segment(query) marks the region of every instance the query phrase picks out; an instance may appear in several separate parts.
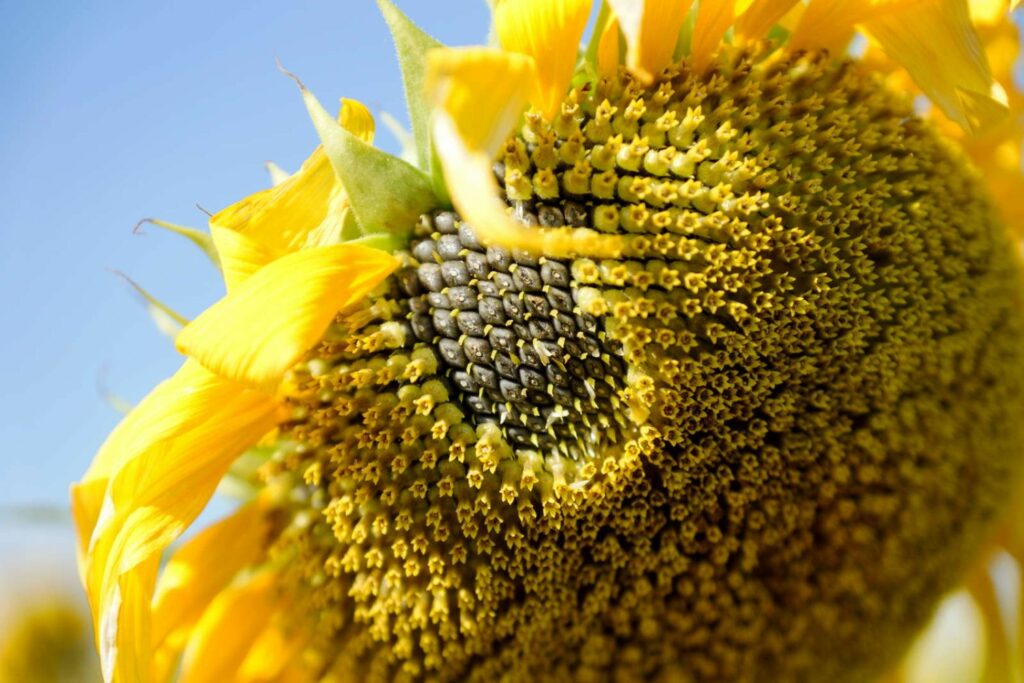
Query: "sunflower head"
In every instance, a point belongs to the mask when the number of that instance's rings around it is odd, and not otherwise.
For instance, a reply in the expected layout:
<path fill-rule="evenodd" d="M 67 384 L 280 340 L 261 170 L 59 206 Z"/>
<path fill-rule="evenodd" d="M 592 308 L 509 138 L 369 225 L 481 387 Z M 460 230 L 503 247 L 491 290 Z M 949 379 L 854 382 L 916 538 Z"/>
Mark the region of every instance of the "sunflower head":
<path fill-rule="evenodd" d="M 178 668 L 185 680 L 269 680 L 865 681 L 892 667 L 945 592 L 958 584 L 1010 497 L 1024 443 L 1024 366 L 1022 292 L 1009 202 L 995 202 L 980 171 L 1016 134 L 1002 70 L 994 80 L 963 2 L 602 2 L 588 46 L 577 48 L 594 8 L 583 0 L 498 0 L 493 8 L 497 47 L 445 49 L 381 0 L 402 64 L 414 136 L 403 161 L 373 147 L 374 122 L 363 106 L 347 99 L 335 119 L 299 84 L 322 143 L 299 172 L 213 216 L 210 229 L 229 294 L 181 330 L 175 344 L 190 359 L 115 430 L 72 497 L 80 532 L 82 575 L 91 598 L 108 681 L 164 680 Z M 162 551 L 191 523 L 227 471 L 250 492 L 247 504 L 178 549 L 156 580 Z M 858 30 L 870 40 L 863 57 L 844 55 Z M 928 96 L 932 110 L 915 110 L 913 96 Z"/>

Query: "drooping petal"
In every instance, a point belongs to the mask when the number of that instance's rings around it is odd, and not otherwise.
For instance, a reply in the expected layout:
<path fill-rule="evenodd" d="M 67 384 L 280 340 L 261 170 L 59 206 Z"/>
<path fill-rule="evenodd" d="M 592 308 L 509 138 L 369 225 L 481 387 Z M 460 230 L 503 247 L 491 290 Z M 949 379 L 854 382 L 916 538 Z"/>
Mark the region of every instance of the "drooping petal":
<path fill-rule="evenodd" d="M 193 537 L 172 555 L 159 578 L 153 600 L 153 647 L 170 661 L 181 651 L 192 629 L 215 596 L 224 589 L 240 570 L 257 562 L 264 553 L 268 525 L 265 513 L 257 501 L 247 505 Z"/>
<path fill-rule="evenodd" d="M 724 35 L 734 20 L 735 0 L 703 0 L 699 3 L 693 35 L 690 59 L 697 70 L 703 70 L 710 62 L 711 58 L 719 46 Z"/>
<path fill-rule="evenodd" d="M 617 15 L 627 43 L 627 65 L 635 71 L 640 78 L 650 81 L 665 67 L 672 63 L 675 47 L 692 2 L 688 0 L 607 0 Z"/>
<path fill-rule="evenodd" d="M 452 48 L 434 50 L 429 53 L 426 81 L 428 92 L 437 108 L 454 123 L 459 134 L 468 146 L 493 156 L 511 132 L 526 106 L 537 73 L 533 60 L 523 55 L 490 48 Z"/>
<path fill-rule="evenodd" d="M 428 86 L 437 105 L 433 123 L 434 139 L 455 205 L 485 243 L 535 250 L 551 257 L 595 250 L 610 254 L 621 250 L 621 239 L 580 229 L 526 227 L 513 219 L 498 194 L 498 187 L 491 170 L 495 154 L 510 133 L 525 105 L 533 69 L 532 60 L 522 55 L 484 48 L 439 50 L 431 53 L 428 65 Z"/>
<path fill-rule="evenodd" d="M 272 260 L 290 252 L 307 247 L 335 244 L 341 239 L 348 199 L 322 148 L 317 148 L 297 172 L 276 182 L 273 187 L 253 194 L 217 213 L 210 219 L 211 235 L 222 265 L 226 284 L 229 291 Z M 372 117 L 364 106 L 353 100 L 344 100 L 339 115 L 339 122 L 359 139 L 367 143 L 373 140 L 374 126 Z"/>
<path fill-rule="evenodd" d="M 564 97 L 576 66 L 579 44 L 591 10 L 592 0 L 500 0 L 494 10 L 494 26 L 498 39 L 505 50 L 531 56 L 536 66 L 537 88 L 530 101 L 548 118 L 555 115 Z"/>
<path fill-rule="evenodd" d="M 110 479 L 131 458 L 136 456 L 146 448 L 149 442 L 171 439 L 191 429 L 205 419 L 207 411 L 214 400 L 223 400 L 223 389 L 231 387 L 216 379 L 196 363 L 188 361 L 170 378 L 157 385 L 116 427 L 101 447 L 83 478 L 71 487 L 72 514 L 78 534 L 78 548 L 84 552 L 88 547 L 99 517 Z"/>
<path fill-rule="evenodd" d="M 985 55 L 971 21 L 966 0 L 933 0 L 929 2 L 911 2 L 907 0 L 892 0 L 865 20 L 864 27 L 878 41 L 889 56 L 904 67 L 926 95 L 952 119 L 968 130 L 976 130 L 1006 115 L 1005 93 L 992 79 Z"/>
<path fill-rule="evenodd" d="M 985 55 L 972 23 L 966 0 L 811 0 L 792 38 L 791 46 L 797 49 L 822 48 L 836 52 L 852 34 L 856 25 L 863 27 L 880 45 L 890 58 L 905 69 L 924 93 L 952 120 L 969 131 L 977 130 L 1003 117 L 1007 111 L 1005 91 L 992 79 Z"/>
<path fill-rule="evenodd" d="M 252 644 L 236 675 L 238 683 L 281 683 L 291 670 L 297 672 L 293 666 L 302 649 L 308 642 L 308 636 L 306 630 L 296 629 L 294 625 L 277 623 L 280 619 L 272 619 Z M 306 680 L 311 681 L 316 679 L 308 674 Z"/>
<path fill-rule="evenodd" d="M 82 482 L 72 488 L 72 505 L 80 541 L 80 567 L 91 605 L 106 680 L 116 679 L 120 683 L 151 679 L 150 603 L 161 552 L 199 515 L 232 460 L 276 424 L 279 409 L 274 398 L 220 378 L 190 361 L 146 398 L 109 437 Z"/>
<path fill-rule="evenodd" d="M 274 583 L 276 575 L 271 572 L 265 572 L 255 576 L 243 584 L 225 589 L 218 595 L 197 624 L 187 647 L 180 677 L 181 683 L 218 683 L 238 680 L 237 674 L 250 650 L 280 607 L 276 599 Z"/>
<path fill-rule="evenodd" d="M 940 605 L 931 623 L 916 641 L 903 666 L 902 679 L 905 683 L 981 683 L 984 666 L 986 646 L 986 637 L 983 620 L 977 605 L 966 591 L 959 591 L 946 598 Z"/>
<path fill-rule="evenodd" d="M 799 0 L 755 0 L 747 4 L 745 11 L 738 2 L 734 11 L 737 16 L 734 26 L 737 37 L 749 40 L 757 40 L 763 38 L 773 26 L 779 22 L 794 6 L 798 4 Z"/>
<path fill-rule="evenodd" d="M 211 224 L 211 233 L 220 255 L 223 276 L 227 292 L 232 292 L 257 271 L 283 254 L 244 233 L 216 224 Z M 340 228 L 340 222 L 330 221 Z"/>
<path fill-rule="evenodd" d="M 598 74 L 602 76 L 614 76 L 620 63 L 620 51 L 619 47 L 620 29 L 618 20 L 613 11 L 609 16 L 602 30 L 597 47 L 597 54 L 596 58 Z"/>
<path fill-rule="evenodd" d="M 808 5 L 787 44 L 792 50 L 824 50 L 835 56 L 842 54 L 853 37 L 857 23 L 865 18 L 870 13 L 870 0 L 812 0 Z"/>
<path fill-rule="evenodd" d="M 361 300 L 397 266 L 397 259 L 383 251 L 349 243 L 306 249 L 286 255 L 263 267 L 240 286 L 205 311 L 183 329 L 176 340 L 177 348 L 221 376 L 265 389 L 276 386 L 283 374 L 322 336 L 337 313 Z"/>
<path fill-rule="evenodd" d="M 987 562 L 974 571 L 968 580 L 966 588 L 978 609 L 984 624 L 986 648 L 980 655 L 982 660 L 984 672 L 982 680 L 988 683 L 1019 680 L 1015 677 L 1014 670 L 1024 666 L 1024 660 L 1020 660 L 1020 652 L 1015 650 L 1012 640 L 1016 628 L 1008 628 L 1004 620 L 1004 608 L 1000 603 L 1000 598 L 989 570 Z M 963 643 L 950 643 L 953 649 L 963 648 Z"/>

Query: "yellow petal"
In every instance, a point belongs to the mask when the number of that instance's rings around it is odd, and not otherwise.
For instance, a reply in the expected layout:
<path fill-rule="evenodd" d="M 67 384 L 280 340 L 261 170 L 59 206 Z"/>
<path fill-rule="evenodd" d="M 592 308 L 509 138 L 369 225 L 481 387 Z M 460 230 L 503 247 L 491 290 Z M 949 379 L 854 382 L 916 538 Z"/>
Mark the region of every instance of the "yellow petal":
<path fill-rule="evenodd" d="M 99 517 L 109 481 L 129 459 L 136 456 L 153 442 L 175 438 L 205 420 L 213 400 L 222 400 L 229 386 L 213 377 L 197 363 L 186 362 L 176 374 L 153 389 L 117 426 L 102 445 L 82 480 L 71 487 L 72 512 L 78 534 L 78 548 L 84 552 L 88 547 Z"/>
<path fill-rule="evenodd" d="M 174 377 L 161 385 L 128 416 L 105 443 L 82 483 L 73 489 L 73 506 L 80 539 L 89 539 L 81 555 L 82 574 L 92 608 L 100 654 L 107 680 L 114 676 L 119 683 L 149 679 L 151 663 L 149 623 L 153 585 L 162 550 L 184 531 L 206 504 L 231 461 L 278 422 L 278 406 L 271 397 L 213 375 L 194 362 L 187 362 Z M 97 494 L 103 499 L 100 508 L 95 510 Z"/>
<path fill-rule="evenodd" d="M 735 32 L 738 37 L 749 40 L 757 40 L 763 38 L 773 26 L 777 24 L 794 6 L 798 4 L 798 0 L 757 0 L 749 3 L 745 11 L 740 7 L 736 8 L 737 19 L 735 23 Z"/>
<path fill-rule="evenodd" d="M 193 537 L 173 554 L 159 577 L 153 601 L 153 648 L 166 650 L 164 655 L 170 659 L 179 653 L 192 629 L 214 597 L 225 587 L 240 570 L 257 562 L 264 554 L 268 524 L 263 509 L 255 502 L 247 505 Z"/>
<path fill-rule="evenodd" d="M 341 126 L 367 144 L 372 144 L 375 136 L 375 122 L 370 110 L 357 100 L 342 97 L 338 121 Z"/>
<path fill-rule="evenodd" d="M 985 55 L 971 21 L 966 0 L 875 0 L 868 9 L 845 10 L 839 22 L 859 21 L 864 28 L 882 47 L 887 55 L 906 70 L 925 94 L 951 119 L 969 131 L 976 130 L 1001 118 L 1007 112 L 1005 93 L 991 77 Z M 844 6 L 864 5 L 868 0 L 849 0 Z"/>
<path fill-rule="evenodd" d="M 615 76 L 620 62 L 620 51 L 619 47 L 620 29 L 618 20 L 614 12 L 610 12 L 607 22 L 602 30 L 597 49 L 597 68 L 600 76 Z"/>
<path fill-rule="evenodd" d="M 673 56 L 682 26 L 692 3 L 688 0 L 608 0 L 618 17 L 627 42 L 627 64 L 643 80 L 650 81 L 664 68 L 673 62 Z"/>
<path fill-rule="evenodd" d="M 870 0 L 811 0 L 796 27 L 787 44 L 791 50 L 824 50 L 835 56 L 842 55 L 853 36 L 856 24 L 867 16 L 870 10 Z"/>
<path fill-rule="evenodd" d="M 283 254 L 242 232 L 213 223 L 211 223 L 211 235 L 219 253 L 226 290 L 230 293 L 257 271 Z"/>
<path fill-rule="evenodd" d="M 510 217 L 491 170 L 496 153 L 511 132 L 525 104 L 533 69 L 533 61 L 524 56 L 485 48 L 435 50 L 428 55 L 427 87 L 437 108 L 432 125 L 435 145 L 442 163 L 449 192 L 462 217 L 473 227 L 478 237 L 485 243 L 533 250 L 551 257 L 576 253 L 621 253 L 621 239 L 581 229 L 526 227 Z"/>
<path fill-rule="evenodd" d="M 290 174 L 275 163 L 271 161 L 265 161 L 265 167 L 271 180 L 271 185 L 274 186 L 281 184 L 289 178 Z"/>
<path fill-rule="evenodd" d="M 237 683 L 279 683 L 285 675 L 308 640 L 306 633 L 292 628 L 283 628 L 272 620 L 252 644 L 236 675 Z"/>
<path fill-rule="evenodd" d="M 903 667 L 903 682 L 908 683 L 979 683 L 984 669 L 986 638 L 984 621 L 978 606 L 966 591 L 961 590 L 947 597 L 940 605 L 931 622 L 913 646 Z"/>
<path fill-rule="evenodd" d="M 384 251 L 349 243 L 306 249 L 283 256 L 264 267 L 186 326 L 176 339 L 177 348 L 219 375 L 264 389 L 275 387 L 284 373 L 322 337 L 331 321 L 338 312 L 360 301 L 398 265 L 396 259 Z"/>
<path fill-rule="evenodd" d="M 500 0 L 494 9 L 494 27 L 500 43 L 505 50 L 530 56 L 535 62 L 537 74 L 537 91 L 531 99 L 536 107 L 549 118 L 556 114 L 565 95 L 576 66 L 579 43 L 591 10 L 591 0 Z"/>
<path fill-rule="evenodd" d="M 473 228 L 477 237 L 485 244 L 522 249 L 554 258 L 584 255 L 615 257 L 622 253 L 623 242 L 621 236 L 601 234 L 589 229 L 564 227 L 558 228 L 529 227 L 515 220 L 499 197 L 498 188 L 491 171 L 492 157 L 480 151 L 468 149 L 461 139 L 453 122 L 444 114 L 435 116 L 433 128 L 435 140 L 453 201 L 463 217 Z"/>
<path fill-rule="evenodd" d="M 1009 19 L 1009 3 L 1005 0 L 969 0 L 969 4 L 972 21 L 976 24 L 987 25 L 996 24 Z"/>
<path fill-rule="evenodd" d="M 428 55 L 426 86 L 431 99 L 455 125 L 460 135 L 471 148 L 482 150 L 493 156 L 511 132 L 525 108 L 536 78 L 536 70 L 533 60 L 523 55 L 489 48 L 445 48 L 431 51 Z"/>
<path fill-rule="evenodd" d="M 326 155 L 319 146 L 295 174 L 279 180 L 273 187 L 256 193 L 217 213 L 210 220 L 211 232 L 221 260 L 228 291 L 275 258 L 299 249 L 337 243 L 342 235 L 347 199 Z M 373 119 L 366 107 L 353 100 L 343 100 L 338 122 L 365 142 L 372 142 L 374 131 Z M 242 235 L 245 239 L 233 239 L 229 231 Z"/>
<path fill-rule="evenodd" d="M 254 577 L 242 585 L 230 587 L 219 594 L 198 623 L 188 645 L 182 667 L 180 683 L 220 683 L 237 680 L 236 674 L 244 661 L 250 649 L 265 630 L 280 607 L 275 595 L 274 573 L 265 572 Z"/>
<path fill-rule="evenodd" d="M 697 70 L 703 70 L 710 62 L 711 58 L 719 46 L 724 35 L 734 20 L 734 0 L 701 0 L 698 8 L 694 30 L 690 59 Z"/>

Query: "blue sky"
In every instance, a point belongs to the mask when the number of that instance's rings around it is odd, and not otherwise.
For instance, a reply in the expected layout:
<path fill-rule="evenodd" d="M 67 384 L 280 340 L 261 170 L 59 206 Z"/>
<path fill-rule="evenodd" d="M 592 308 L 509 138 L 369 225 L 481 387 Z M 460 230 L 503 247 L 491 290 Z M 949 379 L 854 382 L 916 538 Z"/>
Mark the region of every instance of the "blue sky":
<path fill-rule="evenodd" d="M 206 221 L 196 204 L 214 211 L 266 185 L 265 159 L 293 171 L 317 143 L 294 84 L 275 69 L 277 56 L 327 103 L 346 95 L 405 119 L 398 67 L 386 28 L 372 0 L 225 1 L 131 2 L 122 0 L 85 3 L 52 0 L 28 3 L 0 0 L 0 188 L 0 362 L 3 371 L 0 386 L 0 509 L 35 503 L 64 506 L 68 484 L 80 475 L 119 415 L 100 398 L 98 383 L 134 402 L 181 362 L 170 342 L 155 329 L 138 297 L 108 269 L 122 270 L 185 315 L 192 317 L 223 294 L 222 284 L 203 256 L 186 241 L 153 228 L 136 237 L 132 225 L 148 215 L 199 228 Z M 452 45 L 479 42 L 486 36 L 488 17 L 485 0 L 457 0 L 440 16 L 430 17 L 432 2 L 399 0 L 398 4 L 432 34 Z M 395 142 L 385 129 L 378 136 L 380 146 L 395 150 Z"/>

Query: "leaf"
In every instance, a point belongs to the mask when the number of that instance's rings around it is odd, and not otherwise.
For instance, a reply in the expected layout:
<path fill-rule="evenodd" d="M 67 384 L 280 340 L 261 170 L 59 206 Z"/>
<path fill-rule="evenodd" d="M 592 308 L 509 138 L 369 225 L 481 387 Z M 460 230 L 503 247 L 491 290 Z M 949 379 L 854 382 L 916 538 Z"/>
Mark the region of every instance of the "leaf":
<path fill-rule="evenodd" d="M 424 76 L 427 52 L 443 45 L 419 28 L 389 0 L 377 0 L 377 4 L 391 32 L 399 61 L 413 136 L 416 142 L 416 166 L 429 174 L 431 166 L 430 139 L 430 109 L 426 96 L 424 84 Z"/>
<path fill-rule="evenodd" d="M 157 299 L 141 286 L 121 271 L 113 270 L 112 272 L 126 281 L 146 302 L 148 312 L 160 332 L 169 337 L 174 338 L 183 327 L 190 322 L 187 318 L 179 314 Z"/>
<path fill-rule="evenodd" d="M 184 237 L 198 246 L 219 270 L 220 264 L 217 252 L 210 234 L 197 229 L 178 225 L 154 218 L 144 218 L 136 224 L 133 230 L 134 234 L 142 234 L 141 227 L 145 224 L 152 224 Z"/>
<path fill-rule="evenodd" d="M 417 150 L 415 137 L 408 131 L 388 112 L 381 112 L 381 119 L 384 124 L 400 144 L 400 149 L 399 158 L 408 163 L 415 165 L 417 164 Z"/>
<path fill-rule="evenodd" d="M 337 177 L 344 188 L 352 210 L 365 235 L 384 232 L 405 237 L 410 233 L 420 215 L 440 205 L 429 178 L 424 172 L 400 159 L 368 144 L 341 126 L 323 107 L 314 95 L 292 74 L 285 71 L 298 84 L 310 116 Z"/>

